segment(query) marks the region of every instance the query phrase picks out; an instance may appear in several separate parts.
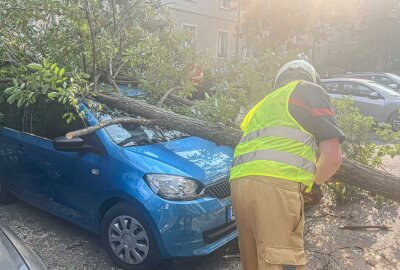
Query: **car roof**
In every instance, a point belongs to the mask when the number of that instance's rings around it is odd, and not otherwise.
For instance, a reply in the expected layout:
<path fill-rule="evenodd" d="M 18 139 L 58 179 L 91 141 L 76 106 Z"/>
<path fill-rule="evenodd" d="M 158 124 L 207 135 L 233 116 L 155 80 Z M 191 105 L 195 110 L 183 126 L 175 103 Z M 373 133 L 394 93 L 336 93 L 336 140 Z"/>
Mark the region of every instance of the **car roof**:
<path fill-rule="evenodd" d="M 327 82 L 348 82 L 365 83 L 377 83 L 374 81 L 365 79 L 351 78 L 331 78 L 329 79 L 325 79 L 321 80 L 322 83 Z"/>
<path fill-rule="evenodd" d="M 388 75 L 388 73 L 384 72 L 349 72 L 342 75 L 348 77 L 346 76 L 362 75 Z"/>

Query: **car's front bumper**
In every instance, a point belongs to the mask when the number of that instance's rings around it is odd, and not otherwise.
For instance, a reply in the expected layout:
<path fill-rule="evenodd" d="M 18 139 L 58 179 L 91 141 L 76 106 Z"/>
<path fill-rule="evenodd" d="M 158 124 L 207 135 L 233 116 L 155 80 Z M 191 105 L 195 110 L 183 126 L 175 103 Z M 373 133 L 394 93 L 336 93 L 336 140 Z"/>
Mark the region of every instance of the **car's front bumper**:
<path fill-rule="evenodd" d="M 157 226 L 160 238 L 159 245 L 162 256 L 166 259 L 170 258 L 200 256 L 209 254 L 219 248 L 228 243 L 236 238 L 238 234 L 234 222 L 229 219 L 227 212 L 227 208 L 231 206 L 231 199 L 220 200 L 213 198 L 200 199 L 200 200 L 185 202 L 174 202 L 158 199 L 163 202 L 156 211 L 150 211 L 151 215 Z"/>

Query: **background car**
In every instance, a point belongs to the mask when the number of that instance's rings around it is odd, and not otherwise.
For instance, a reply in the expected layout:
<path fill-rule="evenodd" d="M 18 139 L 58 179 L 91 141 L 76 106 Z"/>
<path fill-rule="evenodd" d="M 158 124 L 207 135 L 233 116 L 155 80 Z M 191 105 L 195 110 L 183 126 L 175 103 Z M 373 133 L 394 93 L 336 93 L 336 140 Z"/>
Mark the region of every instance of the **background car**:
<path fill-rule="evenodd" d="M 68 140 L 64 137 L 67 132 L 98 124 L 102 120 L 125 115 L 120 112 L 108 109 L 104 105 L 101 110 L 97 104 L 89 101 L 80 104 L 80 110 L 86 115 L 83 119 L 76 115 L 76 120 L 68 124 L 62 116 L 74 110 L 57 102 L 38 100 L 35 104 L 26 108 L 20 108 L 0 102 L 0 111 L 3 115 L 3 126 L 0 130 L 0 200 L 9 199 L 11 194 L 35 206 L 101 235 L 105 249 L 115 264 L 124 269 L 150 270 L 156 267 L 162 259 L 168 259 L 206 255 L 221 247 L 237 237 L 230 196 L 229 173 L 233 152 L 231 148 L 217 145 L 210 141 L 157 127 L 148 127 L 130 124 L 113 125 L 77 139 Z"/>
<path fill-rule="evenodd" d="M 369 80 L 377 82 L 393 89 L 397 91 L 398 92 L 400 92 L 400 76 L 397 75 L 392 73 L 374 72 L 359 72 L 357 73 L 349 72 L 344 75 L 341 77 L 350 78 L 356 78 Z"/>
<path fill-rule="evenodd" d="M 376 82 L 368 80 L 345 78 L 338 78 L 336 79 L 330 79 L 322 80 L 322 85 L 333 99 L 342 99 L 351 96 L 355 106 L 357 106 L 362 114 L 367 116 L 371 116 L 378 122 L 385 122 L 391 124 L 394 131 L 400 131 L 400 117 L 399 113 L 400 105 L 400 94 L 396 92 L 392 89 Z"/>
<path fill-rule="evenodd" d="M 43 270 L 47 269 L 46 267 L 37 255 L 24 244 L 9 228 L 5 226 L 0 223 L 0 269 L 9 270 Z"/>

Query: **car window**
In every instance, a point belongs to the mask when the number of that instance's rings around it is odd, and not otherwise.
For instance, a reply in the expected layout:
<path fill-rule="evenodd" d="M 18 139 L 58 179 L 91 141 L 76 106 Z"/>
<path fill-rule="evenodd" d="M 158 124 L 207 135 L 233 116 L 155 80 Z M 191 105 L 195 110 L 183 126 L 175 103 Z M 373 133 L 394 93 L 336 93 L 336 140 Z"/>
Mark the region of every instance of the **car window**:
<path fill-rule="evenodd" d="M 368 87 L 361 84 L 355 83 L 344 82 L 343 85 L 343 94 L 355 96 L 365 97 L 374 92 L 373 90 Z"/>
<path fill-rule="evenodd" d="M 371 83 L 366 83 L 380 93 L 382 93 L 391 96 L 396 96 L 396 97 L 400 96 L 400 94 L 391 88 L 383 85 L 379 83 L 373 82 L 369 82 Z"/>
<path fill-rule="evenodd" d="M 75 120 L 72 120 L 69 124 L 63 117 L 65 113 L 69 113 L 74 111 L 74 108 L 69 107 L 55 101 L 50 101 L 38 100 L 35 104 L 27 108 L 26 113 L 25 120 L 25 126 L 24 130 L 28 133 L 41 137 L 52 140 L 59 137 L 65 136 L 69 132 L 85 128 L 84 121 L 75 113 Z"/>
<path fill-rule="evenodd" d="M 382 76 L 378 76 L 377 81 L 378 82 L 384 85 L 389 87 L 393 87 L 395 84 L 398 88 L 399 85 L 393 80 L 387 77 Z"/>
<path fill-rule="evenodd" d="M 369 78 L 373 81 L 380 83 L 386 86 L 387 86 L 391 85 L 396 84 L 393 80 L 387 77 L 379 75 L 374 75 Z"/>
<path fill-rule="evenodd" d="M 327 92 L 333 94 L 339 94 L 339 86 L 338 82 L 326 82 L 322 84 L 322 85 Z"/>
<path fill-rule="evenodd" d="M 0 104 L 0 126 L 2 126 L 19 131 L 23 130 L 22 129 L 23 108 L 18 108 L 15 103 L 10 105 L 7 101 L 3 100 Z"/>

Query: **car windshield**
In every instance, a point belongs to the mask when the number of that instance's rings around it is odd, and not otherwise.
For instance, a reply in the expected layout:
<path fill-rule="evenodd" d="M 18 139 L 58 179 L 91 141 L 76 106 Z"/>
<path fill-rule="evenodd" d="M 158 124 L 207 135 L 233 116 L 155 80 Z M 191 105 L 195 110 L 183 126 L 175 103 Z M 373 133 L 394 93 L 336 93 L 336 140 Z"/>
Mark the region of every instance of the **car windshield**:
<path fill-rule="evenodd" d="M 394 80 L 397 84 L 400 84 L 400 76 L 397 75 L 392 73 L 388 73 L 389 77 Z"/>
<path fill-rule="evenodd" d="M 378 90 L 378 91 L 383 93 L 384 94 L 391 96 L 396 96 L 400 97 L 400 94 L 392 89 L 388 87 L 378 83 L 373 82 L 369 82 L 368 85 L 374 89 Z"/>
<path fill-rule="evenodd" d="M 189 136 L 179 131 L 169 130 L 161 127 L 153 126 L 144 126 L 136 124 L 116 124 L 105 127 L 104 129 L 111 139 L 118 145 L 124 147 L 144 145 L 162 142 L 169 141 L 181 138 L 188 137 Z M 128 117 L 128 115 L 120 111 L 115 109 L 111 109 L 104 105 L 100 106 L 95 103 L 91 103 L 90 108 L 95 115 L 99 122 L 107 120 L 118 117 Z"/>

